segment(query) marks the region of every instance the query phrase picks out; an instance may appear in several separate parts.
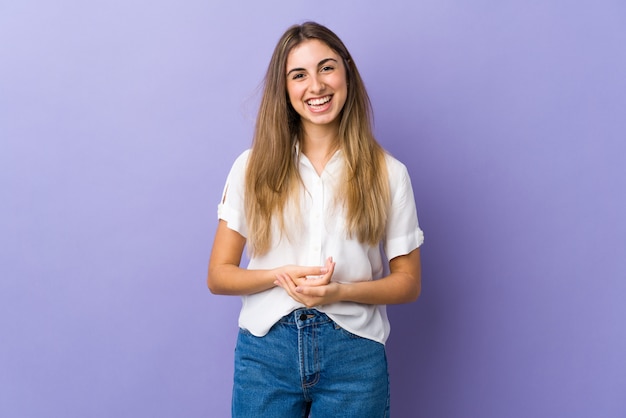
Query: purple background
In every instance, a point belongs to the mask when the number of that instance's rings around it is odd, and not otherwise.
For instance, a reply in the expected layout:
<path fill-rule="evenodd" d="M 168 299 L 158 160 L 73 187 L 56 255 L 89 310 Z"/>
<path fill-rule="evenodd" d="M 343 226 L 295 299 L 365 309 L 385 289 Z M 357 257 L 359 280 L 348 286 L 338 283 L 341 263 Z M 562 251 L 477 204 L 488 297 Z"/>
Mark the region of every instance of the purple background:
<path fill-rule="evenodd" d="M 626 47 L 626 4 L 621 0 L 557 1 L 484 1 L 438 0 L 400 1 L 236 2 L 152 0 L 60 1 L 8 0 L 0 8 L 0 417 L 228 417 L 238 298 L 211 296 L 204 281 L 216 220 L 216 207 L 230 163 L 249 144 L 258 100 L 258 88 L 276 40 L 290 24 L 312 18 L 333 28 L 349 47 L 366 81 L 375 109 L 377 135 L 382 144 L 409 166 L 426 241 L 423 251 L 423 293 L 417 304 L 389 307 L 393 331 L 388 346 L 395 417 L 626 417 Z"/>

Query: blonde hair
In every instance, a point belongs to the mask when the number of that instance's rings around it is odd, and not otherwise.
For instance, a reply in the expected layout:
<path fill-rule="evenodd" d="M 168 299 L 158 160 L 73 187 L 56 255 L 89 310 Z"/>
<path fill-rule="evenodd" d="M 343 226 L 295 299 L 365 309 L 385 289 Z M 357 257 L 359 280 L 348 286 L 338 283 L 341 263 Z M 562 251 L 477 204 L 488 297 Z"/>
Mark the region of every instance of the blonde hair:
<path fill-rule="evenodd" d="M 371 104 L 364 85 L 356 66 L 343 42 L 327 28 L 312 21 L 289 28 L 280 39 L 272 55 L 265 78 L 262 98 L 257 118 L 252 148 L 249 158 L 245 180 L 245 210 L 248 227 L 248 249 L 252 255 L 261 255 L 269 251 L 272 240 L 272 223 L 278 221 L 278 231 L 285 232 L 285 210 L 289 203 L 297 203 L 301 184 L 295 152 L 295 144 L 302 137 L 300 118 L 290 103 L 286 91 L 286 64 L 288 55 L 293 48 L 306 40 L 315 39 L 322 41 L 341 57 L 345 66 L 348 89 L 346 101 L 340 115 L 338 142 L 344 161 L 343 180 L 335 197 L 337 202 L 345 207 L 347 231 L 350 237 L 355 237 L 361 242 L 376 245 L 383 237 L 390 204 L 388 177 L 385 161 L 385 152 L 373 136 L 371 122 Z"/>

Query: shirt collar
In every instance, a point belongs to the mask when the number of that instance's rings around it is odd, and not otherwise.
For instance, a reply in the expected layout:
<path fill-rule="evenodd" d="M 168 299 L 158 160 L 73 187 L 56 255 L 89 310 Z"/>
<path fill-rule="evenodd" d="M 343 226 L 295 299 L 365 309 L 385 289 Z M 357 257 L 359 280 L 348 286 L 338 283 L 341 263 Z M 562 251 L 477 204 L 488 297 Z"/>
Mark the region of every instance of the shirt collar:
<path fill-rule="evenodd" d="M 327 163 L 322 174 L 326 172 L 330 174 L 335 174 L 340 170 L 341 166 L 341 149 L 337 149 Z M 300 152 L 300 146 L 299 141 L 295 141 L 294 148 L 294 157 L 297 163 L 304 166 L 309 167 L 312 171 L 314 168 L 308 157 Z"/>

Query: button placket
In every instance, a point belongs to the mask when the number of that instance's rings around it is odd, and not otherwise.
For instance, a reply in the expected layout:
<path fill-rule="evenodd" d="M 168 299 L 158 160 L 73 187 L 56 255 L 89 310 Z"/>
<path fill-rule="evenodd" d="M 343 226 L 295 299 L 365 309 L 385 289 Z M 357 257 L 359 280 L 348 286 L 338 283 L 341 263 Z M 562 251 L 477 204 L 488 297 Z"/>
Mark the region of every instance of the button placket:
<path fill-rule="evenodd" d="M 310 233 L 309 250 L 309 260 L 314 265 L 323 262 L 323 258 L 321 253 L 322 249 L 322 233 L 323 229 L 322 214 L 324 202 L 324 184 L 322 178 L 317 178 L 312 189 L 312 199 L 311 212 L 309 216 L 309 229 Z"/>

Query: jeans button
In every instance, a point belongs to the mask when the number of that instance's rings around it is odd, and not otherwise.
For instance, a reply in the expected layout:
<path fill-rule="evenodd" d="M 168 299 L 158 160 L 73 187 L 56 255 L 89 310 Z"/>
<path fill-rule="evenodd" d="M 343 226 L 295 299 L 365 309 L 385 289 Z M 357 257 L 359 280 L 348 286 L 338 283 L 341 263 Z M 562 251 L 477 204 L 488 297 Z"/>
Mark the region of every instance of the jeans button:
<path fill-rule="evenodd" d="M 303 321 L 307 319 L 307 315 L 303 313 L 303 315 L 302 313 L 299 318 L 302 322 Z"/>

